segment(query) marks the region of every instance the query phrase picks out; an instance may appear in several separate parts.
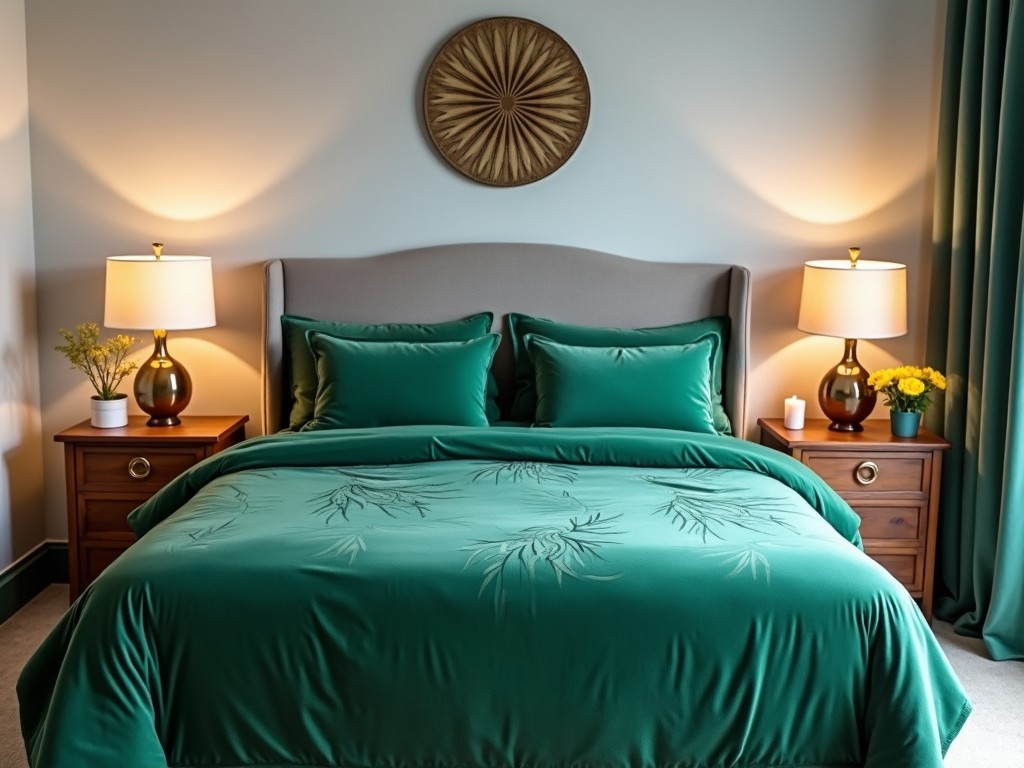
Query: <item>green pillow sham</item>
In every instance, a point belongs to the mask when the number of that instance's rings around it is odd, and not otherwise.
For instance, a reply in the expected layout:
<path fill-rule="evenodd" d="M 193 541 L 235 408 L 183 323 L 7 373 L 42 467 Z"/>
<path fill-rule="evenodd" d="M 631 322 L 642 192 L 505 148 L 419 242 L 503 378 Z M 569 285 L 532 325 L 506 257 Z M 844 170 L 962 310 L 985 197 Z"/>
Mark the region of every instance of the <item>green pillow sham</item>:
<path fill-rule="evenodd" d="M 588 347 L 561 344 L 535 334 L 527 334 L 524 341 L 535 368 L 537 399 L 535 425 L 557 427 L 653 427 L 714 434 L 716 430 L 713 419 L 710 382 L 712 343 L 708 338 L 692 344 L 636 347 Z"/>
<path fill-rule="evenodd" d="M 711 345 L 711 386 L 712 409 L 715 430 L 720 434 L 732 434 L 731 423 L 722 404 L 722 388 L 725 346 L 728 337 L 729 319 L 725 317 L 712 317 L 672 325 L 634 329 L 577 325 L 511 312 L 508 317 L 514 356 L 516 391 L 509 419 L 520 421 L 534 421 L 537 400 L 534 365 L 526 349 L 525 337 L 530 334 L 544 337 L 557 343 L 585 347 L 646 347 L 689 344 L 707 339 Z"/>
<path fill-rule="evenodd" d="M 314 358 L 319 385 L 316 396 L 313 419 L 303 427 L 303 431 L 421 424 L 464 426 L 489 426 L 486 409 L 488 373 L 501 336 L 492 333 L 466 341 L 436 342 L 369 341 L 345 339 L 310 330 L 308 340 Z"/>
<path fill-rule="evenodd" d="M 314 332 L 347 339 L 374 341 L 437 342 L 462 341 L 484 336 L 490 332 L 494 315 L 486 311 L 461 320 L 430 324 L 407 323 L 368 324 L 326 321 L 291 315 L 282 315 L 281 319 L 285 348 L 285 360 L 288 366 L 292 405 L 289 417 L 289 428 L 296 431 L 313 418 L 318 385 L 315 363 L 307 338 L 307 333 Z M 488 373 L 488 415 L 491 420 L 498 420 L 497 383 Z"/>

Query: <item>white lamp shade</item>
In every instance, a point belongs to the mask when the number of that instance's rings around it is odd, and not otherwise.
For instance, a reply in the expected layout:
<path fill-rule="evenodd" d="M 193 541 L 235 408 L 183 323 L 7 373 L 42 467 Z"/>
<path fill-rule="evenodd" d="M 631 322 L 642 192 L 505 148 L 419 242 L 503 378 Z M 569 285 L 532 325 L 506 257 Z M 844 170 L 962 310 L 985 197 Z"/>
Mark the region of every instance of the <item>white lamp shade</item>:
<path fill-rule="evenodd" d="M 798 328 L 809 333 L 851 339 L 874 339 L 895 337 L 907 333 L 906 266 L 898 263 L 866 260 L 859 260 L 855 266 L 848 260 L 821 260 L 807 262 L 804 267 L 803 282 L 798 323 Z"/>
<path fill-rule="evenodd" d="M 106 276 L 104 325 L 111 328 L 161 330 L 192 329 L 211 327 L 216 325 L 211 258 L 201 256 L 140 256 L 113 256 L 107 259 Z"/>

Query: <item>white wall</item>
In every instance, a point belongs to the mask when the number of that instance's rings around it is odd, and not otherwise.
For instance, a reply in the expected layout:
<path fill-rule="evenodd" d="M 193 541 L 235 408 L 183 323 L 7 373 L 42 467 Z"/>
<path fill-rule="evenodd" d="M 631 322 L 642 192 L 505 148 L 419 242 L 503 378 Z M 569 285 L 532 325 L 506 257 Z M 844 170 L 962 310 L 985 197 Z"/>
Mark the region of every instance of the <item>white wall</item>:
<path fill-rule="evenodd" d="M 35 291 L 35 265 L 33 241 L 24 6 L 23 0 L 0 0 L 0 571 L 41 542 L 44 537 L 41 430 L 40 426 Z"/>
<path fill-rule="evenodd" d="M 149 241 L 166 242 L 168 253 L 200 253 L 214 257 L 219 323 L 215 330 L 174 333 L 170 347 L 194 375 L 192 414 L 247 411 L 259 416 L 259 262 L 278 256 L 359 256 L 441 242 L 527 241 L 569 244 L 649 259 L 739 262 L 754 272 L 751 415 L 781 415 L 783 395 L 797 393 L 813 401 L 817 380 L 841 355 L 841 341 L 807 337 L 795 329 L 802 262 L 810 258 L 844 258 L 847 245 L 862 245 L 864 258 L 900 260 L 911 266 L 911 334 L 860 350 L 869 368 L 917 358 L 923 349 L 937 99 L 944 5 L 930 0 L 761 0 L 640 2 L 421 0 L 175 0 L 28 0 L 28 35 L 44 428 L 48 435 L 86 417 L 87 385 L 48 350 L 60 327 L 102 318 L 103 259 L 110 254 L 146 252 Z M 474 184 L 447 168 L 432 150 L 419 120 L 422 76 L 438 46 L 466 23 L 491 15 L 521 15 L 552 27 L 575 49 L 587 71 L 592 93 L 591 123 L 578 151 L 558 173 L 525 188 L 499 189 Z M 60 450 L 47 445 L 48 533 L 64 531 Z"/>

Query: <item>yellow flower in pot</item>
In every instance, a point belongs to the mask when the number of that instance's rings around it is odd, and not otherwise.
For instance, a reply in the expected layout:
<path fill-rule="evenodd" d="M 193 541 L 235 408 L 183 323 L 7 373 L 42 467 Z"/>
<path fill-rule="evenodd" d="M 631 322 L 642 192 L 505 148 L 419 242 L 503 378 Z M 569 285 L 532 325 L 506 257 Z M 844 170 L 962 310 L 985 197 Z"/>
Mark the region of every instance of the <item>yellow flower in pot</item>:
<path fill-rule="evenodd" d="M 869 375 L 868 384 L 883 396 L 885 405 L 889 407 L 893 434 L 899 437 L 915 437 L 919 429 L 921 416 L 931 405 L 930 394 L 936 390 L 946 390 L 946 381 L 944 375 L 934 368 L 906 365 L 895 368 L 880 369 Z"/>
<path fill-rule="evenodd" d="M 66 342 L 54 348 L 67 358 L 73 370 L 79 370 L 85 373 L 97 393 L 92 398 L 92 425 L 99 427 L 117 427 L 127 425 L 127 395 L 116 390 L 127 375 L 137 369 L 137 363 L 128 359 L 129 350 L 138 341 L 135 337 L 119 334 L 101 342 L 99 338 L 99 326 L 95 323 L 78 324 L 73 332 L 62 328 L 58 331 Z"/>

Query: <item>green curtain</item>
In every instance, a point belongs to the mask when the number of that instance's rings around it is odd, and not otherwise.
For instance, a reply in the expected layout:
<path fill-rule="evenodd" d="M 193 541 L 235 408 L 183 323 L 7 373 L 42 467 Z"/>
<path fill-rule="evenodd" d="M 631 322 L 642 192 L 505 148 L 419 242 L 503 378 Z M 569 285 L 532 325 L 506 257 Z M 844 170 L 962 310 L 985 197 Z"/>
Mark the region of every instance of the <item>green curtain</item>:
<path fill-rule="evenodd" d="M 933 409 L 931 424 L 953 444 L 944 458 L 936 588 L 936 613 L 963 634 L 982 637 L 993 659 L 1024 659 L 1024 236 L 1024 0 L 949 0 L 947 12 L 936 184 L 933 266 L 929 316 L 929 364 L 945 370 L 949 382 L 942 409 Z"/>

